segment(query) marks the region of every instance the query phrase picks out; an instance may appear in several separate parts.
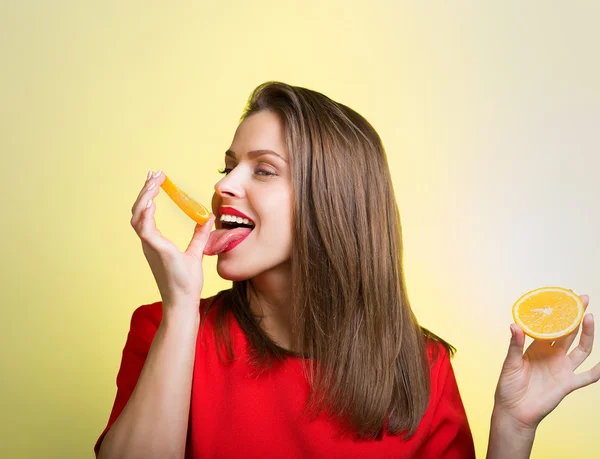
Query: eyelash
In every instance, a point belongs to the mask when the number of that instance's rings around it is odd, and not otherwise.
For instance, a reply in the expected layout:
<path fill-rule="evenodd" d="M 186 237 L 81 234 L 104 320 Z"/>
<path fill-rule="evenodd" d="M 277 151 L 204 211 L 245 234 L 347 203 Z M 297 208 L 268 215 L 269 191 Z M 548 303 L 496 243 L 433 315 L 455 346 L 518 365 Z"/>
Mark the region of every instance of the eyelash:
<path fill-rule="evenodd" d="M 260 169 L 259 168 L 257 172 L 262 172 L 262 174 L 258 174 L 258 175 L 267 176 L 273 176 L 277 175 L 273 173 L 266 170 Z M 228 175 L 232 170 L 232 168 L 222 168 L 224 169 L 220 169 L 217 171 L 221 174 Z"/>

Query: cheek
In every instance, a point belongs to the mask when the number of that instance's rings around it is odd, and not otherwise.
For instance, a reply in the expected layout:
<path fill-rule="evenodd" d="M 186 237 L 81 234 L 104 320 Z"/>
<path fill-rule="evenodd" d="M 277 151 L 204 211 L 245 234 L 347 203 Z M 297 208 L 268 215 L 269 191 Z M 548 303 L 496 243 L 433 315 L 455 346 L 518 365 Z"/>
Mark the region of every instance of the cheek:
<path fill-rule="evenodd" d="M 271 207 L 273 210 L 269 215 L 270 222 L 282 232 L 286 229 L 289 233 L 293 225 L 293 204 L 288 193 L 281 192 L 277 200 L 274 201 Z"/>

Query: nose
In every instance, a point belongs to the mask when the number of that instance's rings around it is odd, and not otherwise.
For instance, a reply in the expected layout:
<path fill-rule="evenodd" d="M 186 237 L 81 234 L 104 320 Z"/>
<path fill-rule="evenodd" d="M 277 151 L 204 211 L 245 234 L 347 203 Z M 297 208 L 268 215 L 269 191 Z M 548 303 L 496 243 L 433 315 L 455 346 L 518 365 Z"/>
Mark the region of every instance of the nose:
<path fill-rule="evenodd" d="M 223 198 L 228 197 L 236 197 L 240 198 L 244 196 L 244 189 L 240 177 L 236 177 L 234 171 L 232 171 L 215 184 L 214 190 L 215 189 L 216 194 Z"/>

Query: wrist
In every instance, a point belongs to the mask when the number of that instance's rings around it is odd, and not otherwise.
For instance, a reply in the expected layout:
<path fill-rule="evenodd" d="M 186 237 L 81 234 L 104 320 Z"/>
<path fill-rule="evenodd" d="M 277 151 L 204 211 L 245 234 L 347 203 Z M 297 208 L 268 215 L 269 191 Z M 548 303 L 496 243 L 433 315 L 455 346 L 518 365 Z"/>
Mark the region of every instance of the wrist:
<path fill-rule="evenodd" d="M 524 424 L 516 419 L 511 415 L 500 410 L 494 409 L 491 420 L 487 459 L 525 459 L 530 457 L 531 452 L 533 445 L 537 426 L 531 426 Z"/>
<path fill-rule="evenodd" d="M 512 415 L 501 409 L 495 407 L 492 413 L 491 421 L 491 425 L 503 430 L 510 430 L 513 434 L 525 437 L 534 436 L 537 429 L 537 424 L 531 425 L 518 420 Z"/>
<path fill-rule="evenodd" d="M 197 327 L 199 326 L 200 318 L 199 303 L 188 303 L 184 304 L 180 303 L 177 304 L 165 303 L 163 305 L 163 317 L 162 321 L 166 324 L 178 327 L 191 325 Z"/>

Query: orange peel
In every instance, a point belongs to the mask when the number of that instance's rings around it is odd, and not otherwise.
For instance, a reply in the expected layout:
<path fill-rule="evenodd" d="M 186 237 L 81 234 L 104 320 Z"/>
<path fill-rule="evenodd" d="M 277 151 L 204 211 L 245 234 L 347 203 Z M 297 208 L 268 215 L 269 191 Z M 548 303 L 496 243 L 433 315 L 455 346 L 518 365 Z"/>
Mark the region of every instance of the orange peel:
<path fill-rule="evenodd" d="M 585 308 L 582 299 L 571 290 L 555 286 L 548 286 L 529 291 L 520 297 L 513 305 L 512 312 L 515 323 L 530 337 L 540 340 L 555 340 L 569 334 L 578 328 L 583 318 Z"/>
<path fill-rule="evenodd" d="M 161 186 L 161 187 L 166 193 L 177 205 L 184 212 L 194 221 L 201 225 L 205 224 L 210 219 L 210 213 L 208 209 L 195 201 L 173 183 L 165 174 L 165 178 Z"/>

